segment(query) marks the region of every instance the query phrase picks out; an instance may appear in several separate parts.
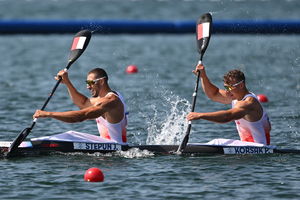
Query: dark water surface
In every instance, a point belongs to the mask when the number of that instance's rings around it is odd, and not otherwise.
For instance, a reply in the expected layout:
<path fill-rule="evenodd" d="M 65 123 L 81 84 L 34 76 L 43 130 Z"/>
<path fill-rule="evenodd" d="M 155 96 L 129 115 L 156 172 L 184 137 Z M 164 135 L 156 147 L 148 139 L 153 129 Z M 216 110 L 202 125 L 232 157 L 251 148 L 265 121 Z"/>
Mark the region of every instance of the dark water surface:
<path fill-rule="evenodd" d="M 300 199 L 300 155 L 224 156 L 154 156 L 150 153 L 133 151 L 116 155 L 103 155 L 63 154 L 47 156 L 21 158 L 9 160 L 0 159 L 0 199 L 174 199 Z M 123 93 L 129 108 L 128 140 L 132 143 L 141 144 L 173 144 L 180 142 L 186 127 L 184 117 L 189 110 L 195 79 L 191 72 L 198 60 L 194 35 L 94 35 L 87 50 L 70 69 L 70 76 L 78 90 L 89 96 L 84 83 L 87 71 L 98 66 L 105 68 L 109 73 L 111 87 Z M 228 69 L 239 68 L 245 72 L 248 86 L 253 92 L 267 95 L 270 103 L 264 104 L 270 116 L 273 127 L 271 144 L 281 147 L 300 148 L 299 120 L 300 116 L 300 37 L 296 35 L 213 35 L 204 59 L 208 75 L 217 86 L 222 87 L 222 76 Z M 216 19 L 278 19 L 286 15 L 285 19 L 299 19 L 298 1 L 229 1 L 139 1 L 55 1 L 41 2 L 33 0 L 14 3 L 7 1 L 0 1 L 1 18 L 10 19 L 24 18 L 35 19 L 105 18 L 110 19 L 196 19 L 202 12 L 212 11 Z M 35 110 L 41 107 L 55 82 L 53 76 L 66 65 L 68 51 L 73 35 L 0 35 L 1 70 L 0 77 L 0 141 L 13 140 L 20 131 L 31 123 L 31 117 Z M 234 124 L 216 124 L 204 121 L 199 121 L 193 124 L 190 142 L 205 142 L 218 137 L 238 139 Z M 78 124 L 67 124 L 47 119 L 40 119 L 29 138 L 59 133 L 71 130 L 97 134 L 95 122 L 89 121 Z M 64 86 L 60 86 L 48 106 L 46 110 L 61 111 L 76 109 L 70 100 Z M 84 171 L 91 167 L 100 167 L 104 172 L 106 180 L 102 183 L 88 183 L 83 180 Z M 196 111 L 212 111 L 229 108 L 208 100 L 199 89 Z M 132 75 L 125 74 L 125 68 L 132 63 L 138 66 L 139 73 Z M 74 14 L 76 9 L 81 8 L 79 13 Z"/>

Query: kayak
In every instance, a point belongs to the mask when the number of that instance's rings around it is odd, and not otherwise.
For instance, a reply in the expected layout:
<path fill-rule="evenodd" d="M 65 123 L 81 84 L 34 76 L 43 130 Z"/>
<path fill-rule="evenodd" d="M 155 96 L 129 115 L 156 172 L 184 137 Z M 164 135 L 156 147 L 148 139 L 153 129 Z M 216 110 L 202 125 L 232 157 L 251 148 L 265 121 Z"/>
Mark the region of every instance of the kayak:
<path fill-rule="evenodd" d="M 72 131 L 69 131 L 64 133 L 55 135 L 36 138 L 33 138 L 29 141 L 23 141 L 14 153 L 14 156 L 36 155 L 47 154 L 55 152 L 71 153 L 71 152 L 94 153 L 110 153 L 120 151 L 127 151 L 133 149 L 137 149 L 142 151 L 146 150 L 155 154 L 176 154 L 179 145 L 134 145 L 114 143 L 94 135 Z M 300 149 L 281 149 L 274 146 L 248 142 L 242 142 L 237 140 L 221 139 L 216 139 L 206 143 L 188 143 L 187 146 L 181 154 L 203 155 L 208 154 L 227 154 L 232 155 L 255 154 L 284 154 L 289 153 L 296 154 L 300 154 Z M 12 142 L 0 141 L 0 146 L 1 156 L 4 157 Z"/>

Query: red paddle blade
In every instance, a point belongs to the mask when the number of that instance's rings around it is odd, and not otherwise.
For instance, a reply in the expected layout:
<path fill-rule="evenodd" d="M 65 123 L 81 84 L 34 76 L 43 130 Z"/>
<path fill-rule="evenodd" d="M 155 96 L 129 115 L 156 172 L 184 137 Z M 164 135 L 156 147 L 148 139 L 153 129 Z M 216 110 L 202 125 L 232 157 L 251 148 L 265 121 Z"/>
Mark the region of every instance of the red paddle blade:
<path fill-rule="evenodd" d="M 88 45 L 91 38 L 91 31 L 87 30 L 83 30 L 79 32 L 74 36 L 73 41 L 71 47 L 71 51 L 69 57 L 69 62 L 70 64 L 76 61 L 85 50 Z"/>
<path fill-rule="evenodd" d="M 210 13 L 205 13 L 207 14 L 203 14 L 197 21 L 196 28 L 196 35 L 198 52 L 201 54 L 201 61 L 208 45 L 210 40 L 212 27 L 212 17 Z"/>

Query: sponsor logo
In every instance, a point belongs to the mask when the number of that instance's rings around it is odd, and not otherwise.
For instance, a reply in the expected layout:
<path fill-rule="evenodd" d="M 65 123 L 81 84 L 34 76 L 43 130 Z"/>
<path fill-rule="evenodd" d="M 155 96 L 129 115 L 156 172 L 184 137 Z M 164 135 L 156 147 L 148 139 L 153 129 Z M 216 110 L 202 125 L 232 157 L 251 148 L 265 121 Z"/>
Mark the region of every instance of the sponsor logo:
<path fill-rule="evenodd" d="M 269 154 L 273 153 L 273 149 L 272 148 L 262 147 L 255 147 L 248 146 L 244 147 L 223 147 L 224 153 L 225 154 Z"/>
<path fill-rule="evenodd" d="M 81 150 L 90 150 L 92 151 L 97 150 L 110 151 L 114 151 L 121 150 L 121 146 L 120 144 L 108 143 L 73 143 L 74 149 Z"/>

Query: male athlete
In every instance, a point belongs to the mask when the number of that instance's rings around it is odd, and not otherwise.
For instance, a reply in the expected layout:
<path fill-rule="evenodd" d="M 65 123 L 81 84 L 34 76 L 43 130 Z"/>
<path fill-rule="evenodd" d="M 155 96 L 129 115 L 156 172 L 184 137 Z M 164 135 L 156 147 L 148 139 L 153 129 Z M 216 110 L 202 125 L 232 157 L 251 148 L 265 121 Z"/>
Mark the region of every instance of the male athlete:
<path fill-rule="evenodd" d="M 95 68 L 88 73 L 86 82 L 87 86 L 91 93 L 91 99 L 78 92 L 71 82 L 66 71 L 62 70 L 57 74 L 56 79 L 62 78 L 62 83 L 66 84 L 70 97 L 74 104 L 78 106 L 81 110 L 76 111 L 56 112 L 52 112 L 37 110 L 33 116 L 33 118 L 53 118 L 64 122 L 73 123 L 80 122 L 91 119 L 96 119 L 99 132 L 101 137 L 113 142 L 123 144 L 127 142 L 126 133 L 127 120 L 124 101 L 121 95 L 117 92 L 111 90 L 108 83 L 108 76 L 104 69 L 99 68 Z"/>
<path fill-rule="evenodd" d="M 270 145 L 270 135 L 271 125 L 269 121 L 268 116 L 264 109 L 258 100 L 255 94 L 249 92 L 247 88 L 244 74 L 239 70 L 232 70 L 224 75 L 224 86 L 225 90 L 219 88 L 212 84 L 207 76 L 203 65 L 197 65 L 193 73 L 197 74 L 198 69 L 200 71 L 200 75 L 203 91 L 211 100 L 225 104 L 232 104 L 232 109 L 224 110 L 213 112 L 201 113 L 193 112 L 189 113 L 186 118 L 190 121 L 193 120 L 202 119 L 218 123 L 226 123 L 231 121 L 235 121 L 236 125 L 241 141 L 260 143 L 266 145 Z"/>

